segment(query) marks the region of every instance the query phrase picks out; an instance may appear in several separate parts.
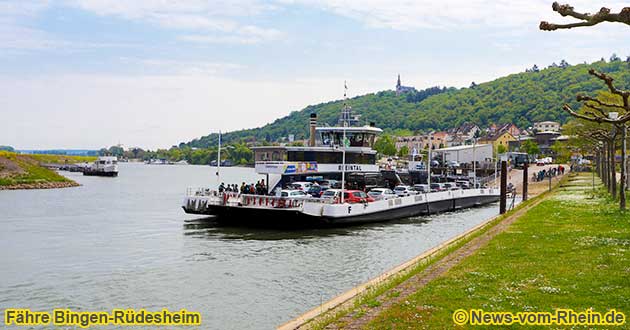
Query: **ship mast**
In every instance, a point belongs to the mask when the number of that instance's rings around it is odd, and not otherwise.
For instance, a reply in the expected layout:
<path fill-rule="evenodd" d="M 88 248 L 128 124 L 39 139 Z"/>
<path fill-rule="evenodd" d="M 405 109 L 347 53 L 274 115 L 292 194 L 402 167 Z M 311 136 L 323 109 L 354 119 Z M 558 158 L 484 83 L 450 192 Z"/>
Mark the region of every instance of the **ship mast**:
<path fill-rule="evenodd" d="M 217 181 L 217 185 L 219 185 L 221 184 L 220 180 L 220 176 L 221 156 L 221 139 L 222 139 L 221 135 L 221 131 L 219 131 L 218 145 L 217 158 L 217 169 L 216 173 Z"/>
<path fill-rule="evenodd" d="M 344 101 L 342 113 L 343 134 L 342 147 L 342 168 L 341 191 L 341 203 L 344 204 L 345 180 L 345 176 L 346 142 L 346 128 L 348 124 L 348 120 L 350 116 L 350 112 L 349 108 L 347 104 L 347 84 L 344 80 Z"/>

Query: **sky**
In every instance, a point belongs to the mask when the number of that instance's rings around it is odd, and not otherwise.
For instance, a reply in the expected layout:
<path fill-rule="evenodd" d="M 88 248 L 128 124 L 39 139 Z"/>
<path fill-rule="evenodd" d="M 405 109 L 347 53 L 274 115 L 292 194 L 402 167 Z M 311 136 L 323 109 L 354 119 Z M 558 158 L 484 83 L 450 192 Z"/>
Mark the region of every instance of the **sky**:
<path fill-rule="evenodd" d="M 49 149 L 53 148 L 94 149 L 119 144 L 126 147 L 165 148 L 214 132 L 259 127 L 308 105 L 342 98 L 345 79 L 351 96 L 393 89 L 399 73 L 403 84 L 420 88 L 438 86 L 464 87 L 521 71 L 534 65 L 543 66 L 565 59 L 571 64 L 595 61 L 615 53 L 623 58 L 630 55 L 630 32 L 626 25 L 606 23 L 590 28 L 551 32 L 540 31 L 537 26 L 542 19 L 556 23 L 572 21 L 551 11 L 551 1 L 477 0 L 408 1 L 380 0 L 230 0 L 226 1 L 184 0 L 42 0 L 0 0 L 0 145 L 10 145 L 18 149 Z M 577 11 L 595 12 L 604 5 L 618 12 L 625 4 L 621 1 L 570 0 Z"/>

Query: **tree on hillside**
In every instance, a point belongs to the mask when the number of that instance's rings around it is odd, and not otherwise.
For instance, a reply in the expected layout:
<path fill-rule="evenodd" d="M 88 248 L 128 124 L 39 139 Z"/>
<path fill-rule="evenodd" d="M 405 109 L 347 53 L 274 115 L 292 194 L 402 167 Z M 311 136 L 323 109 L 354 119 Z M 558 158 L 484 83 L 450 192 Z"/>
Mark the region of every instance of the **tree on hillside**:
<path fill-rule="evenodd" d="M 630 7 L 625 7 L 618 13 L 611 13 L 611 9 L 603 7 L 596 14 L 582 13 L 576 12 L 573 7 L 567 4 L 561 5 L 556 2 L 554 2 L 552 6 L 553 11 L 557 12 L 564 17 L 569 16 L 581 20 L 581 22 L 565 24 L 555 24 L 544 21 L 541 22 L 539 26 L 542 31 L 553 31 L 559 29 L 568 29 L 576 27 L 591 26 L 604 22 L 618 22 L 630 25 Z"/>
<path fill-rule="evenodd" d="M 570 65 L 567 61 L 563 59 L 562 61 L 561 59 L 560 66 L 559 64 L 560 68 L 564 68 L 562 69 L 569 67 Z"/>
<path fill-rule="evenodd" d="M 626 174 L 627 154 L 626 147 L 627 131 L 626 124 L 630 119 L 630 90 L 620 90 L 613 83 L 614 79 L 607 74 L 590 69 L 589 74 L 603 81 L 610 91 L 613 97 L 591 97 L 579 94 L 576 98 L 578 102 L 582 102 L 583 106 L 586 110 L 582 113 L 575 112 L 567 103 L 562 108 L 572 116 L 583 120 L 601 124 L 606 123 L 611 124 L 614 129 L 611 134 L 621 131 L 622 147 L 622 160 L 620 186 L 620 210 L 626 210 Z M 570 16 L 582 20 L 582 22 L 559 25 L 542 21 L 539 26 L 541 30 L 550 31 L 558 29 L 568 29 L 583 26 L 592 26 L 604 22 L 619 22 L 630 26 L 630 7 L 623 8 L 620 13 L 610 13 L 610 9 L 602 7 L 599 12 L 593 15 L 574 11 L 574 8 L 567 4 L 563 5 L 553 2 L 552 9 L 563 16 Z M 612 174 L 614 174 L 615 166 L 614 153 L 616 149 L 614 141 L 613 144 Z M 613 198 L 615 187 L 616 179 L 613 175 Z M 617 57 L 614 53 L 610 62 L 617 62 L 612 60 Z"/>

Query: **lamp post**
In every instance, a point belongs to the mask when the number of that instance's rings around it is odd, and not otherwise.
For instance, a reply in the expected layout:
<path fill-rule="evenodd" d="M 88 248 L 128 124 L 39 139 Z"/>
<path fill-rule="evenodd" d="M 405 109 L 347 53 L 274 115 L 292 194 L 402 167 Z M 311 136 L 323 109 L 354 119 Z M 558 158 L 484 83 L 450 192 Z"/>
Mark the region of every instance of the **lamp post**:
<path fill-rule="evenodd" d="M 477 186 L 476 167 L 476 145 L 476 140 L 477 139 L 473 138 L 473 182 L 475 189 Z"/>
<path fill-rule="evenodd" d="M 347 123 L 348 122 L 344 121 L 343 125 L 343 134 L 342 147 L 343 145 L 342 152 L 342 170 L 341 191 L 341 204 L 344 204 L 345 181 L 345 173 L 346 145 L 346 131 Z"/>
<path fill-rule="evenodd" d="M 428 154 L 427 167 L 427 181 L 429 192 L 431 191 L 431 159 L 432 139 L 432 134 L 429 134 Z"/>

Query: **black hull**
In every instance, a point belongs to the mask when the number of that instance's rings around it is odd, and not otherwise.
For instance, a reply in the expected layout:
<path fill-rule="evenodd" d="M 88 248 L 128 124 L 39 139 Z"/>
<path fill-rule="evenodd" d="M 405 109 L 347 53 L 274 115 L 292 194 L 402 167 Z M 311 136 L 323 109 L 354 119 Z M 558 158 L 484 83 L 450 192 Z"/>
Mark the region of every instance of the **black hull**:
<path fill-rule="evenodd" d="M 88 176 L 97 176 L 112 177 L 116 177 L 118 176 L 118 172 L 112 172 L 94 171 L 83 171 L 83 175 Z"/>
<path fill-rule="evenodd" d="M 381 222 L 423 215 L 441 213 L 493 203 L 499 200 L 499 196 L 477 196 L 471 197 L 444 200 L 428 203 L 416 204 L 403 207 L 376 212 L 345 217 L 320 217 L 308 215 L 298 211 L 283 209 L 259 209 L 243 207 L 216 206 L 212 205 L 207 207 L 201 212 L 183 206 L 184 211 L 189 214 L 214 215 L 217 222 L 222 224 L 229 225 L 256 227 L 300 228 L 305 227 L 324 227 L 347 226 L 368 223 Z M 358 208 L 362 204 L 355 204 Z"/>

